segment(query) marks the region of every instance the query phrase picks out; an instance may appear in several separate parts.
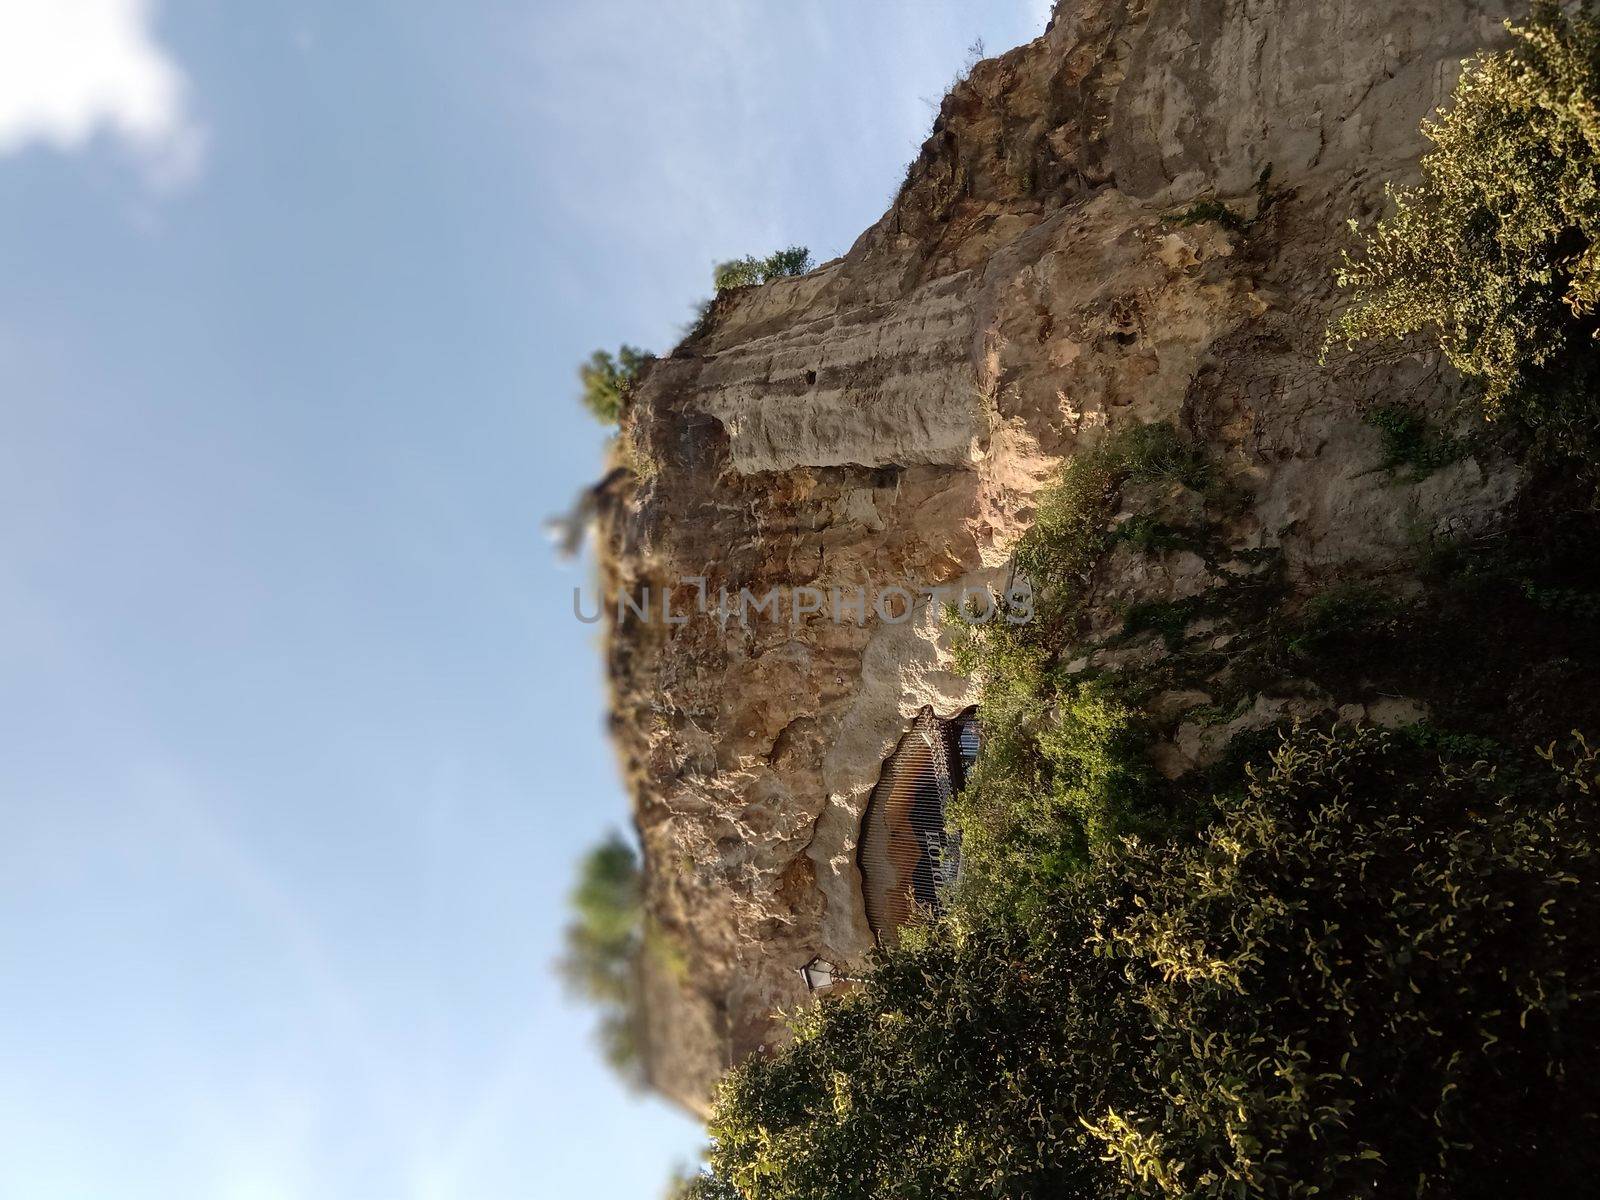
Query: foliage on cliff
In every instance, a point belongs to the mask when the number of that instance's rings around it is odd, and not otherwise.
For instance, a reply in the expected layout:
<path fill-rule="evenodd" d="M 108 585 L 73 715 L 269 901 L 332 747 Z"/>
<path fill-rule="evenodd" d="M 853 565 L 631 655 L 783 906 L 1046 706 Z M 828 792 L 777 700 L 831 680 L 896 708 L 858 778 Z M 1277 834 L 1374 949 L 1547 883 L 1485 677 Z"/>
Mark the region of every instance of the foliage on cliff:
<path fill-rule="evenodd" d="M 1600 849 L 1593 753 L 1552 754 L 1553 774 L 1517 796 L 1485 764 L 1438 756 L 1395 734 L 1348 730 L 1292 736 L 1239 796 L 1220 798 L 1220 819 L 1194 842 L 1101 847 L 1090 866 L 1019 924 L 925 928 L 885 955 L 861 989 L 801 1015 L 792 1048 L 737 1069 L 720 1092 L 707 1192 L 757 1200 L 907 1196 L 1205 1197 L 1346 1195 L 1461 1198 L 1579 1194 L 1600 1163 Z"/>
<path fill-rule="evenodd" d="M 726 290 L 763 284 L 782 278 L 795 277 L 807 273 L 814 265 L 808 249 L 802 246 L 791 246 L 762 258 L 748 256 L 719 264 L 714 273 L 714 286 L 718 292 Z"/>
<path fill-rule="evenodd" d="M 684 1194 L 721 1200 L 818 1196 L 1538 1196 L 1583 1191 L 1600 1163 L 1596 846 L 1593 757 L 1580 741 L 1555 774 L 1532 782 L 1516 746 L 1595 719 L 1600 593 L 1568 553 L 1539 561 L 1567 496 L 1536 472 L 1505 528 L 1418 520 L 1416 553 L 1439 561 L 1400 588 L 1349 577 L 1346 560 L 1284 560 L 1287 524 L 1219 525 L 1234 498 L 1196 443 L 1166 424 L 1123 429 L 1074 460 L 1039 505 L 1015 564 L 1036 586 L 1034 621 L 976 631 L 962 655 L 983 686 L 984 751 L 952 815 L 963 835 L 964 878 L 947 917 L 905 930 L 859 990 L 800 1015 L 792 1048 L 744 1063 L 725 1084 L 715 1119 L 712 1165 Z M 1331 340 L 1430 338 L 1481 387 L 1483 414 L 1531 431 L 1547 452 L 1592 456 L 1600 273 L 1596 20 L 1542 3 L 1509 52 L 1475 59 L 1436 125 L 1421 187 L 1403 193 L 1342 274 L 1355 300 Z M 1373 486 L 1409 485 L 1483 451 L 1490 439 L 1432 425 L 1439 387 L 1415 395 L 1362 392 L 1382 445 Z M 1262 699 L 1362 711 L 1400 697 L 1449 724 L 1398 735 L 1357 728 L 1297 730 L 1259 775 L 1243 770 L 1278 733 L 1248 720 L 1286 721 Z M 1153 559 L 1187 549 L 1205 565 L 1148 601 L 1107 560 L 1130 549 Z M 1291 436 L 1252 417 L 1253 463 L 1274 480 L 1272 454 L 1299 456 L 1326 412 L 1307 408 Z M 1222 444 L 1198 385 L 1167 407 Z M 1211 200 L 1173 220 L 1245 231 L 1244 217 Z M 716 276 L 720 292 L 764 281 L 764 261 L 746 258 Z M 1135 493 L 1176 496 L 1196 524 L 1127 503 Z M 741 1018 L 757 988 L 716 994 L 716 1018 Z M 725 293 L 704 307 L 697 337 L 746 299 Z M 1238 368 L 1266 344 L 1251 337 L 1225 364 Z M 1099 624 L 1124 596 L 1121 633 Z M 1252 607 L 1206 608 L 1248 593 Z M 1082 641 L 1092 597 L 1096 640 Z M 1208 756 L 1182 744 L 1180 720 Z"/>
<path fill-rule="evenodd" d="M 685 330 L 686 340 L 691 342 L 705 335 L 713 325 L 721 302 L 728 294 L 781 279 L 801 276 L 815 268 L 807 246 L 791 246 L 761 258 L 747 256 L 717 264 L 713 272 L 714 296 L 701 302 L 696 306 L 694 319 Z"/>
<path fill-rule="evenodd" d="M 1017 572 L 1032 584 L 1032 620 L 1012 624 L 1002 617 L 983 625 L 952 624 L 961 638 L 957 664 L 981 683 L 984 749 L 950 819 L 963 835 L 963 908 L 978 918 L 1018 912 L 1045 900 L 1055 887 L 1089 862 L 1093 849 L 1130 833 L 1154 833 L 1176 818 L 1155 793 L 1138 715 L 1109 684 L 1068 674 L 1059 658 L 1079 632 L 1081 607 L 1096 566 L 1117 536 L 1109 524 L 1120 490 L 1131 484 L 1162 483 L 1204 491 L 1218 487 L 1203 453 L 1165 423 L 1129 427 L 1072 459 L 1059 481 L 1040 498 L 1035 523 L 1014 551 Z"/>
<path fill-rule="evenodd" d="M 653 357 L 645 351 L 624 343 L 615 355 L 599 349 L 578 370 L 584 407 L 598 420 L 606 424 L 615 424 L 620 418 L 626 396 L 644 365 Z"/>
<path fill-rule="evenodd" d="M 1421 185 L 1391 193 L 1394 211 L 1364 237 L 1359 255 L 1346 257 L 1339 282 L 1354 292 L 1354 302 L 1335 324 L 1329 340 L 1349 343 L 1426 334 L 1461 372 L 1483 384 L 1482 409 L 1489 418 L 1508 416 L 1526 425 L 1545 450 L 1594 459 L 1600 446 L 1595 430 L 1600 363 L 1593 341 L 1600 332 L 1600 24 L 1589 1 L 1570 17 L 1548 0 L 1535 4 L 1531 20 L 1511 30 L 1515 42 L 1508 51 L 1479 55 L 1467 64 L 1449 108 L 1423 129 L 1435 148 L 1423 158 Z"/>
<path fill-rule="evenodd" d="M 637 965 L 645 943 L 640 866 L 634 848 L 618 834 L 611 835 L 587 855 L 579 866 L 578 880 L 571 895 L 573 918 L 565 930 L 565 951 L 557 967 L 572 993 L 596 1006 L 600 1014 L 598 1034 L 605 1060 L 626 1082 L 643 1084 L 639 1026 L 642 999 Z"/>

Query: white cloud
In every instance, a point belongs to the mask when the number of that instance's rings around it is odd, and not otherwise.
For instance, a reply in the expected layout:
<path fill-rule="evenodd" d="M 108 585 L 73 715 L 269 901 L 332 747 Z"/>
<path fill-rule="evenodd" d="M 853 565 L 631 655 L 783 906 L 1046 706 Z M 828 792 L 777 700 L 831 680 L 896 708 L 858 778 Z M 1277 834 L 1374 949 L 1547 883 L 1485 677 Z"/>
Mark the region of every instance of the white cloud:
<path fill-rule="evenodd" d="M 98 135 L 109 134 L 133 154 L 154 186 L 174 186 L 190 180 L 198 169 L 204 152 L 204 133 L 187 110 L 187 83 L 180 68 L 154 37 L 151 0 L 0 0 L 0 156 L 40 143 L 65 151 L 80 150 Z"/>

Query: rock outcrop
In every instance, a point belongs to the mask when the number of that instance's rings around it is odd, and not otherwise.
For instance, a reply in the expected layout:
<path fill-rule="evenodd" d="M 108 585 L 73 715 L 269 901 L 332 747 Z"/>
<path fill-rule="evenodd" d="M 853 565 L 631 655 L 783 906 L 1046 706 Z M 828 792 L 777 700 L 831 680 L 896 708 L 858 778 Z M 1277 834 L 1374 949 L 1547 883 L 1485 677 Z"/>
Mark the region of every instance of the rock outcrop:
<path fill-rule="evenodd" d="M 815 954 L 851 964 L 872 949 L 854 857 L 862 809 L 885 756 L 923 705 L 948 716 L 976 699 L 969 681 L 954 671 L 937 603 L 920 595 L 905 621 L 898 593 L 872 610 L 883 590 L 1000 586 L 1036 493 L 1074 452 L 1128 423 L 1169 420 L 1203 442 L 1246 499 L 1224 535 L 1239 551 L 1277 550 L 1289 588 L 1305 593 L 1336 577 L 1406 577 L 1418 532 L 1491 530 L 1518 489 L 1518 468 L 1486 456 L 1374 487 L 1379 435 L 1362 418 L 1373 403 L 1396 398 L 1444 412 L 1457 385 L 1431 356 L 1348 357 L 1319 363 L 1347 221 L 1378 213 L 1384 180 L 1415 174 L 1421 120 L 1446 98 L 1465 56 L 1501 40 L 1508 5 L 1477 1 L 1063 0 L 1043 37 L 977 67 L 950 94 L 892 209 L 844 256 L 802 277 L 722 295 L 698 333 L 650 368 L 633 395 L 621 436 L 640 468 L 602 516 L 604 594 L 650 595 L 648 619 L 628 608 L 607 620 L 614 730 L 645 850 L 653 953 L 647 956 L 649 1074 L 660 1089 L 698 1110 L 723 1068 L 784 1036 L 779 1014 L 808 1002 L 797 969 Z M 1109 627 L 1129 603 L 1190 597 L 1222 583 L 1194 554 L 1110 558 L 1096 574 L 1095 622 Z M 1198 763 L 1223 733 L 1181 718 L 1204 698 L 1176 693 L 1162 702 L 1175 726 L 1158 766 L 1172 774 Z M 1332 702 L 1265 690 L 1235 723 L 1259 726 L 1288 709 Z M 782 613 L 717 619 L 718 598 L 777 591 Z M 865 619 L 832 619 L 833 588 L 850 602 L 866 588 Z M 1386 720 L 1415 719 L 1416 702 L 1387 696 Z"/>

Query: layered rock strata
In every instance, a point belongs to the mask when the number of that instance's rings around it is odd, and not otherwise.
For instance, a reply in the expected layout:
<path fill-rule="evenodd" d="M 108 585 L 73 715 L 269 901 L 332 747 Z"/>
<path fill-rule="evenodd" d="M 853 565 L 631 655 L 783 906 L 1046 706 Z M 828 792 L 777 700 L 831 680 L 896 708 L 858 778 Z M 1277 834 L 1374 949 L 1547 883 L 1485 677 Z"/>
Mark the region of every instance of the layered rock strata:
<path fill-rule="evenodd" d="M 885 757 L 924 705 L 947 717 L 976 701 L 971 682 L 955 671 L 932 588 L 1000 587 L 1040 489 L 1075 452 L 1129 423 L 1169 421 L 1202 442 L 1244 499 L 1218 534 L 1242 555 L 1271 550 L 1292 593 L 1306 594 L 1334 579 L 1383 578 L 1403 588 L 1419 533 L 1493 530 L 1518 490 L 1518 468 L 1488 456 L 1469 457 L 1425 477 L 1373 483 L 1379 435 L 1362 417 L 1375 404 L 1397 398 L 1442 413 L 1458 385 L 1430 356 L 1321 356 L 1347 220 L 1379 212 L 1383 180 L 1415 175 L 1421 120 L 1447 97 L 1464 57 L 1503 38 L 1504 4 L 1457 0 L 1375 5 L 1363 0 L 1064 0 L 1043 37 L 977 67 L 949 95 L 893 206 L 844 256 L 802 277 L 722 295 L 698 333 L 648 370 L 623 420 L 632 473 L 603 507 L 600 562 L 606 594 L 650 595 L 649 618 L 629 608 L 607 620 L 612 723 L 646 855 L 652 953 L 647 956 L 649 1075 L 660 1089 L 698 1110 L 727 1065 L 784 1037 L 780 1013 L 808 1002 L 797 969 L 814 955 L 852 964 L 872 949 L 855 858 L 862 814 Z M 1229 569 L 1186 550 L 1157 555 L 1113 554 L 1096 573 L 1085 659 L 1131 604 L 1188 598 L 1228 584 Z M 1184 721 L 1180 694 L 1158 766 L 1181 774 L 1238 730 Z M 1268 686 L 1235 722 L 1242 728 L 1334 700 Z M 737 613 L 741 592 L 759 601 L 776 590 L 781 613 Z M 1414 718 L 1419 701 L 1381 696 L 1388 721 Z"/>

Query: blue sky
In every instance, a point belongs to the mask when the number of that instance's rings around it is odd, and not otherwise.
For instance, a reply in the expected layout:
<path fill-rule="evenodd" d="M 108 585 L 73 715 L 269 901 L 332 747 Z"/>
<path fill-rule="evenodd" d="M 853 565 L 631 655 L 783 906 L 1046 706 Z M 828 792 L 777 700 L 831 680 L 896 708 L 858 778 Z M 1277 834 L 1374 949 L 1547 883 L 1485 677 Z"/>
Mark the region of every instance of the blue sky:
<path fill-rule="evenodd" d="M 880 214 L 974 37 L 1002 50 L 1042 31 L 1046 4 L 917 0 L 535 1 L 0 0 L 0 1094 L 0 1200 L 412 1200 L 654 1196 L 702 1142 L 700 1129 L 658 1102 L 626 1097 L 591 1053 L 588 1014 L 564 1000 L 551 975 L 573 860 L 628 811 L 601 730 L 603 698 L 594 633 L 570 617 L 570 588 L 585 577 L 552 561 L 538 525 L 599 471 L 603 435 L 574 403 L 573 366 L 597 345 L 671 346 L 718 259 L 804 242 L 820 260 L 841 252 Z"/>

